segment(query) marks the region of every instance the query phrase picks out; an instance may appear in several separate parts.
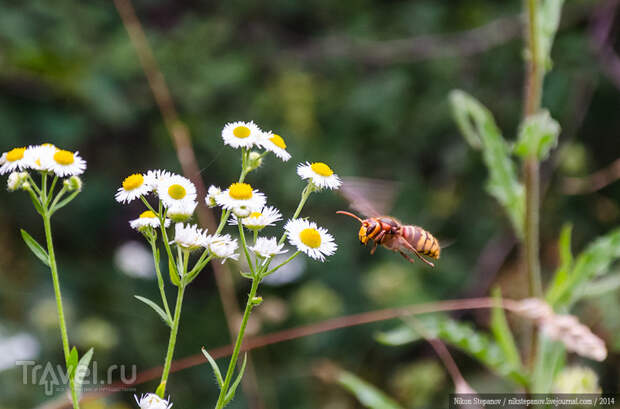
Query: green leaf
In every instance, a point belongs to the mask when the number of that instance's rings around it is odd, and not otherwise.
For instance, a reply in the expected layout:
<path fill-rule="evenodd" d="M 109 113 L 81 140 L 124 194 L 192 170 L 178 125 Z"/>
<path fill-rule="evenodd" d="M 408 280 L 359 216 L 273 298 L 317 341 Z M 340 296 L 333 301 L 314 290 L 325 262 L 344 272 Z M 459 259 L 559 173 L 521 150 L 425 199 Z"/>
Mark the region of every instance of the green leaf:
<path fill-rule="evenodd" d="M 77 350 L 75 346 L 71 349 L 69 357 L 67 361 L 67 370 L 69 375 L 69 379 L 73 379 L 78 363 L 78 354 Z"/>
<path fill-rule="evenodd" d="M 553 278 L 547 290 L 546 297 L 547 301 L 550 302 L 558 297 L 568 278 L 573 262 L 573 258 L 571 246 L 572 225 L 567 223 L 563 227 L 558 242 L 560 261 L 560 265 L 554 274 Z"/>
<path fill-rule="evenodd" d="M 597 297 L 604 294 L 617 290 L 620 286 L 620 273 L 611 275 L 595 281 L 590 282 L 588 285 L 583 288 L 582 293 L 582 297 L 587 298 Z"/>
<path fill-rule="evenodd" d="M 539 2 L 538 12 L 539 32 L 539 49 L 540 53 L 539 58 L 544 64 L 547 71 L 551 69 L 552 63 L 550 55 L 552 46 L 560 22 L 562 7 L 565 0 L 546 0 Z"/>
<path fill-rule="evenodd" d="M 169 327 L 172 327 L 172 322 L 169 320 L 167 315 L 164 310 L 160 307 L 154 302 L 144 297 L 136 295 L 134 295 L 135 298 L 141 301 L 153 309 L 162 319 Z"/>
<path fill-rule="evenodd" d="M 565 281 L 547 297 L 548 302 L 555 307 L 567 309 L 581 297 L 585 288 L 594 278 L 602 276 L 608 272 L 612 264 L 620 258 L 620 227 L 601 237 L 600 237 L 593 242 L 577 257 L 572 268 Z"/>
<path fill-rule="evenodd" d="M 75 388 L 78 394 L 81 394 L 81 390 L 82 384 L 84 380 L 91 360 L 94 352 L 94 348 L 90 348 L 80 359 L 78 363 L 76 368 L 74 382 Z"/>
<path fill-rule="evenodd" d="M 500 202 L 507 214 L 518 236 L 523 237 L 525 207 L 525 193 L 523 185 L 519 181 L 514 162 L 510 156 L 511 150 L 506 143 L 489 110 L 484 107 L 480 102 L 463 91 L 453 90 L 449 96 L 455 120 L 467 142 L 475 148 L 482 148 L 483 160 L 489 171 L 489 177 L 486 188 L 488 192 Z"/>
<path fill-rule="evenodd" d="M 527 385 L 528 381 L 527 377 L 520 367 L 514 366 L 507 358 L 498 344 L 491 340 L 489 336 L 473 329 L 469 325 L 450 319 L 443 319 L 437 323 L 437 336 L 446 342 L 461 349 L 474 357 L 487 366 L 501 375 L 506 377 L 523 386 Z"/>
<path fill-rule="evenodd" d="M 532 376 L 531 385 L 530 389 L 532 393 L 550 393 L 553 381 L 559 372 L 563 367 L 565 362 L 566 352 L 563 344 L 550 339 L 543 334 L 539 332 L 538 341 L 539 350 L 536 355 L 536 359 Z"/>
<path fill-rule="evenodd" d="M 402 407 L 396 402 L 379 389 L 351 373 L 347 371 L 341 370 L 337 376 L 338 383 L 354 395 L 363 406 L 370 409 L 402 409 Z"/>
<path fill-rule="evenodd" d="M 380 332 L 375 335 L 375 340 L 380 343 L 385 345 L 392 346 L 398 346 L 408 344 L 419 340 L 422 337 L 418 333 L 408 326 L 404 326 L 404 325 L 388 331 Z"/>
<path fill-rule="evenodd" d="M 166 382 L 164 381 L 165 382 L 161 382 L 158 386 L 155 393 L 161 398 L 164 399 L 164 397 L 166 386 Z"/>
<path fill-rule="evenodd" d="M 219 368 L 216 362 L 215 361 L 204 347 L 201 348 L 202 352 L 204 356 L 205 356 L 212 368 L 219 386 L 221 390 L 223 384 L 223 379 Z"/>
<path fill-rule="evenodd" d="M 27 245 L 36 257 L 40 259 L 44 264 L 48 266 L 50 265 L 49 261 L 49 257 L 47 253 L 39 243 L 23 229 L 20 229 L 22 238 Z"/>
<path fill-rule="evenodd" d="M 496 304 L 493 308 L 491 314 L 491 329 L 496 341 L 502 350 L 507 361 L 513 366 L 520 369 L 522 366 L 521 359 L 511 331 L 506 318 L 504 310 L 501 306 L 502 302 L 502 297 L 500 288 L 496 287 L 493 291 L 493 297 Z"/>
<path fill-rule="evenodd" d="M 514 150 L 515 154 L 523 158 L 531 157 L 535 157 L 541 160 L 547 159 L 551 150 L 557 146 L 560 129 L 559 125 L 550 115 L 548 111 L 544 110 L 534 115 L 528 116 L 523 122 L 520 127 L 519 134 Z"/>
<path fill-rule="evenodd" d="M 176 267 L 173 259 L 169 257 L 168 262 L 168 268 L 170 279 L 173 285 L 178 286 L 180 285 L 180 278 L 177 272 L 177 268 Z"/>
<path fill-rule="evenodd" d="M 244 356 L 244 359 L 241 368 L 237 377 L 227 392 L 224 400 L 225 404 L 229 403 L 234 397 L 237 388 L 242 379 L 246 367 L 247 359 L 247 352 Z"/>

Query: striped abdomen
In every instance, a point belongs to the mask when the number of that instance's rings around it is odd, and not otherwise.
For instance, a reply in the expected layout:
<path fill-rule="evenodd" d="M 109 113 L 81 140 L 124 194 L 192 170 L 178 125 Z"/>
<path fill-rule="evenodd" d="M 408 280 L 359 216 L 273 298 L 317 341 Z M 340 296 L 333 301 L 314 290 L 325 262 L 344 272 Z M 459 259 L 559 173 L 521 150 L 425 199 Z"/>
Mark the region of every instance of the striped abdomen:
<path fill-rule="evenodd" d="M 420 227 L 411 225 L 403 225 L 401 231 L 402 236 L 422 255 L 426 255 L 435 259 L 439 259 L 440 255 L 440 246 L 438 240 L 428 232 Z"/>

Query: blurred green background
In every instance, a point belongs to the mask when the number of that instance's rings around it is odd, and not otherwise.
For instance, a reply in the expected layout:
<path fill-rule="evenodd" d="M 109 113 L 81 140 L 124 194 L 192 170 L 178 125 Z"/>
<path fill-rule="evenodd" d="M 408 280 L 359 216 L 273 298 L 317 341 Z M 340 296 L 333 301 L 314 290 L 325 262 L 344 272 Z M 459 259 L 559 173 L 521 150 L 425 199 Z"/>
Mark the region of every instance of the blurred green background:
<path fill-rule="evenodd" d="M 484 190 L 486 171 L 478 153 L 466 146 L 452 119 L 446 95 L 456 87 L 472 93 L 492 110 L 506 138 L 512 140 L 522 113 L 523 64 L 519 20 L 521 1 L 412 1 L 390 0 L 227 2 L 141 0 L 133 2 L 180 114 L 191 133 L 204 183 L 226 186 L 238 175 L 238 152 L 224 146 L 218 134 L 227 121 L 250 120 L 283 136 L 294 159 L 284 164 L 273 156 L 249 180 L 288 216 L 294 209 L 303 186 L 295 172 L 297 162 L 325 161 L 340 175 L 397 180 L 399 189 L 393 215 L 408 223 L 423 226 L 442 240 L 452 241 L 433 270 L 381 249 L 372 257 L 358 245 L 356 224 L 334 213 L 348 204 L 333 191 L 312 196 L 304 213 L 334 233 L 340 250 L 324 264 L 308 260 L 296 266 L 302 275 L 260 288 L 266 302 L 252 317 L 255 332 L 265 333 L 346 314 L 434 300 L 486 295 L 491 285 L 500 284 L 506 297 L 523 298 L 527 287 L 519 270 L 519 253 L 501 208 Z M 82 352 L 92 345 L 99 368 L 123 364 L 143 370 L 162 364 L 168 333 L 158 317 L 132 297 L 134 293 L 157 298 L 157 287 L 148 264 L 127 275 L 114 259 L 120 248 L 139 258 L 146 246 L 127 223 L 142 210 L 138 203 L 123 207 L 112 198 L 124 176 L 158 167 L 180 172 L 174 149 L 129 38 L 112 1 L 0 1 L 0 151 L 45 141 L 79 152 L 88 162 L 83 193 L 52 220 L 71 340 Z M 565 178 L 586 176 L 620 158 L 620 94 L 599 63 L 593 32 L 598 1 L 568 0 L 553 52 L 554 66 L 545 83 L 544 104 L 563 127 L 559 147 L 542 170 L 546 191 L 542 211 L 542 260 L 545 277 L 557 266 L 556 240 L 563 222 L 574 223 L 574 252 L 619 223 L 620 183 L 587 195 L 567 195 L 563 190 Z M 372 335 L 398 323 L 386 322 L 330 332 L 262 348 L 253 352 L 260 401 L 265 408 L 360 408 L 347 392 L 318 378 L 313 368 L 325 358 L 382 388 L 407 408 L 443 407 L 454 386 L 430 347 L 423 343 L 395 349 L 377 344 Z M 48 400 L 41 385 L 24 385 L 10 357 L 29 352 L 38 361 L 62 362 L 50 276 L 19 238 L 19 227 L 41 240 L 43 226 L 25 194 L 0 191 L 0 353 L 10 361 L 0 369 L 0 409 L 32 408 Z M 177 358 L 199 353 L 201 346 L 218 347 L 230 342 L 221 304 L 211 270 L 205 270 L 187 292 L 176 353 Z M 617 291 L 579 304 L 576 313 L 605 340 L 611 355 L 599 365 L 571 356 L 571 363 L 593 366 L 605 392 L 620 390 L 620 299 Z M 203 365 L 173 374 L 168 386 L 176 408 L 209 408 L 218 396 L 210 367 Z M 453 351 L 466 379 L 481 393 L 513 389 L 463 353 Z M 128 391 L 84 405 L 84 409 L 135 407 Z M 484 328 L 488 318 L 485 312 L 458 316 Z M 234 273 L 239 304 L 243 303 L 249 284 Z M 496 21 L 494 28 L 476 37 L 468 31 Z M 242 392 L 229 407 L 249 407 Z M 137 393 L 155 390 L 155 381 L 138 386 Z"/>

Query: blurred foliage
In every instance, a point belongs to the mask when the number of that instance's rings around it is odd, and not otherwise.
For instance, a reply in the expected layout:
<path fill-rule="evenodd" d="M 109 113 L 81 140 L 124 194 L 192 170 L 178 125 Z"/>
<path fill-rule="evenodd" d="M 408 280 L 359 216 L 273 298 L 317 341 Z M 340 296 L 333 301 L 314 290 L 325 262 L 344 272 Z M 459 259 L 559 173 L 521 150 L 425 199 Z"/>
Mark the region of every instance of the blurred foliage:
<path fill-rule="evenodd" d="M 402 187 L 393 214 L 404 222 L 422 226 L 442 240 L 452 241 L 434 270 L 408 262 L 382 248 L 372 257 L 358 244 L 355 230 L 333 212 L 348 205 L 336 195 L 325 194 L 309 201 L 308 214 L 335 234 L 340 251 L 325 264 L 308 262 L 299 281 L 261 289 L 264 300 L 275 297 L 286 301 L 295 313 L 264 328 L 263 332 L 287 328 L 324 317 L 430 300 L 487 293 L 493 282 L 518 283 L 518 251 L 513 249 L 497 275 L 478 260 L 481 252 L 500 233 L 512 230 L 498 205 L 483 192 L 487 171 L 481 157 L 464 143 L 453 121 L 448 96 L 451 89 L 463 89 L 489 108 L 509 147 L 517 138 L 521 113 L 523 73 L 522 44 L 519 37 L 474 54 L 415 61 L 362 58 L 369 49 L 354 52 L 349 46 L 353 40 L 363 44 L 470 30 L 500 18 L 519 20 L 521 1 L 372 1 L 368 0 L 258 3 L 136 0 L 134 4 L 183 120 L 188 125 L 206 184 L 226 185 L 237 174 L 236 153 L 222 146 L 218 133 L 227 121 L 252 119 L 284 136 L 294 158 L 277 173 L 271 158 L 251 180 L 289 215 L 302 187 L 295 173 L 296 162 L 323 160 L 340 174 L 397 180 Z M 122 207 L 112 199 L 121 179 L 132 172 L 161 167 L 180 172 L 176 156 L 133 48 L 112 2 L 65 0 L 0 1 L 0 152 L 15 146 L 46 142 L 77 150 L 89 162 L 81 197 L 58 213 L 53 225 L 70 334 L 82 356 L 97 337 L 94 358 L 101 371 L 113 364 L 137 365 L 140 371 L 160 364 L 168 333 L 156 315 L 132 296 L 157 297 L 155 281 L 126 275 L 112 261 L 116 248 L 138 238 L 127 224 L 139 207 Z M 601 69 L 589 39 L 591 15 L 597 1 L 575 0 L 567 3 L 552 52 L 553 69 L 546 78 L 544 104 L 563 130 L 543 177 L 547 188 L 542 210 L 541 242 L 545 283 L 560 264 L 557 251 L 560 226 L 567 221 L 573 223 L 572 249 L 583 249 L 618 225 L 619 183 L 585 196 L 566 196 L 561 189 L 564 176 L 586 176 L 619 158 L 620 94 Z M 436 357 L 422 342 L 396 348 L 378 347 L 371 334 L 394 326 L 380 323 L 331 332 L 263 348 L 252 353 L 262 397 L 268 408 L 319 408 L 328 397 L 316 392 L 318 381 L 308 372 L 309 362 L 319 357 L 331 358 L 383 390 L 390 390 L 389 381 L 403 361 L 415 365 Z M 62 362 L 49 273 L 21 241 L 20 227 L 42 242 L 40 221 L 23 194 L 0 193 L 0 324 L 10 332 L 29 331 L 41 343 L 40 361 Z M 226 345 L 230 339 L 213 277 L 205 271 L 188 291 L 177 349 L 179 358 L 200 353 L 200 347 Z M 169 384 L 176 407 L 202 407 L 216 396 L 217 387 L 207 365 L 174 373 Z M 618 292 L 582 299 L 576 306 L 611 349 L 620 349 L 617 313 L 620 303 Z M 47 400 L 42 387 L 20 383 L 16 368 L 0 371 L 1 409 L 33 407 Z M 463 374 L 479 392 L 491 391 L 498 381 L 465 355 L 456 355 Z M 603 391 L 617 391 L 620 380 L 618 354 L 612 354 L 597 370 Z M 132 392 L 122 392 L 92 404 L 92 408 L 134 407 Z M 597 253 L 586 258 L 576 257 L 572 267 L 586 276 Z M 247 282 L 235 278 L 239 304 L 247 293 Z M 300 313 L 296 302 L 304 292 L 312 314 Z M 437 382 L 438 396 L 453 390 L 446 376 Z M 338 397 L 338 407 L 360 407 L 356 400 Z M 503 297 L 512 298 L 519 285 L 502 287 Z M 248 407 L 240 392 L 230 408 Z M 326 296 L 320 306 L 312 296 L 318 287 Z M 467 315 L 463 318 L 486 324 L 485 316 Z M 137 393 L 155 389 L 153 382 L 138 386 Z M 608 237 L 601 243 L 608 247 L 616 242 Z"/>

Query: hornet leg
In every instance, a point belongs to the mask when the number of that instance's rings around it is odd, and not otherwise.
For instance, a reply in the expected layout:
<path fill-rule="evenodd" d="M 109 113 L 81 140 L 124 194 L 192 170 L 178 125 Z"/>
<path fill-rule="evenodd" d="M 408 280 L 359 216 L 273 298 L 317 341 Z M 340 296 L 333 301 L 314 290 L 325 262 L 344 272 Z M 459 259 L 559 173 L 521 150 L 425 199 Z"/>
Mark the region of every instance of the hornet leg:
<path fill-rule="evenodd" d="M 401 237 L 400 243 L 404 246 L 411 251 L 422 261 L 428 265 L 434 268 L 434 264 L 426 259 L 420 255 L 418 251 L 414 248 L 413 248 L 409 242 L 402 238 Z"/>
<path fill-rule="evenodd" d="M 411 263 L 415 263 L 415 260 L 414 260 L 402 251 L 399 251 L 400 254 Z"/>

